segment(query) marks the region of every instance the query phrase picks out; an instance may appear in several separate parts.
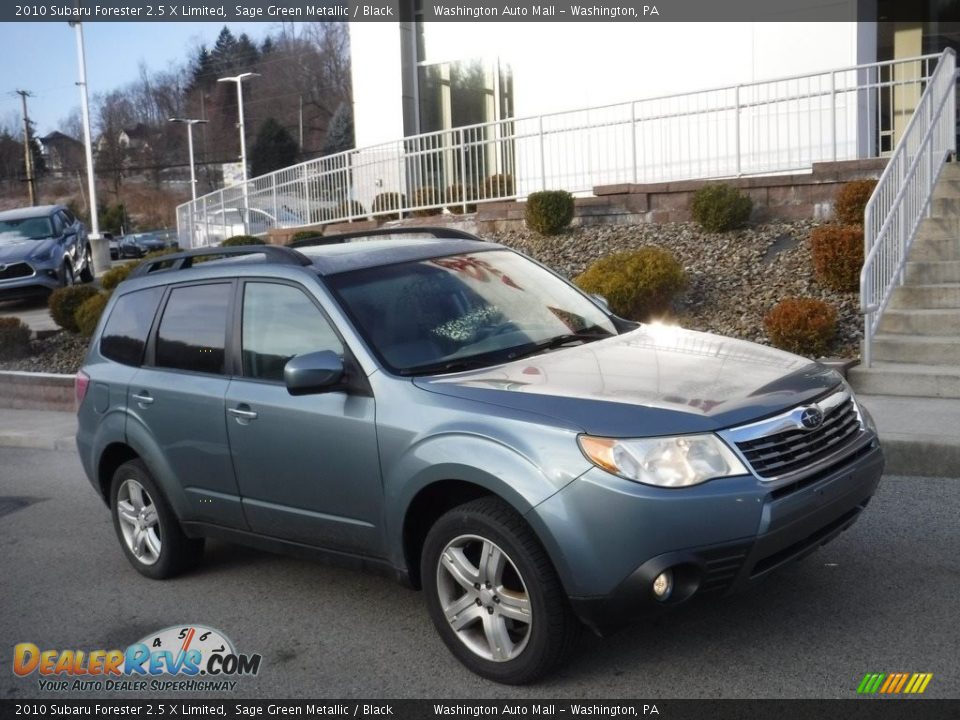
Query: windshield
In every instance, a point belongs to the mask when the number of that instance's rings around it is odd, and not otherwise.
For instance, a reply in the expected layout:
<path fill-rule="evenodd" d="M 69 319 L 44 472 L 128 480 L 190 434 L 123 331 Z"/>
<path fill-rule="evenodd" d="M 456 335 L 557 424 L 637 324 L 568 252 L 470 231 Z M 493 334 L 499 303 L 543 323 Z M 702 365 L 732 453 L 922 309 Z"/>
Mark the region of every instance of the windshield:
<path fill-rule="evenodd" d="M 465 254 L 372 268 L 333 276 L 327 279 L 379 358 L 393 371 L 406 375 L 452 371 L 499 363 L 564 344 L 589 341 L 618 333 L 603 311 L 566 282 L 522 256 L 507 250 Z"/>
<path fill-rule="evenodd" d="M 25 239 L 46 239 L 53 235 L 51 223 L 49 217 L 35 217 L 12 220 L 0 220 L 0 242 L 7 242 Z"/>

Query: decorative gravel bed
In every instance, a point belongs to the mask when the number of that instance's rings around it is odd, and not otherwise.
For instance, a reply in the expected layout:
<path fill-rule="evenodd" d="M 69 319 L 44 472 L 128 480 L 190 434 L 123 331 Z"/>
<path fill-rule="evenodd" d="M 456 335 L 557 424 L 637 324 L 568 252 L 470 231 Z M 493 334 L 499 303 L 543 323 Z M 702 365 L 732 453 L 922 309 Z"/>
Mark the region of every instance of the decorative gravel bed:
<path fill-rule="evenodd" d="M 688 273 L 689 286 L 678 302 L 673 320 L 686 327 L 728 335 L 769 345 L 763 326 L 763 316 L 780 300 L 789 296 L 813 296 L 831 303 L 838 308 L 838 333 L 830 354 L 837 357 L 857 357 L 862 330 L 857 293 L 839 293 L 824 289 L 814 281 L 807 234 L 818 224 L 814 220 L 760 225 L 724 234 L 705 233 L 694 223 L 593 226 L 574 228 L 556 237 L 543 237 L 524 229 L 491 234 L 497 241 L 526 253 L 571 278 L 582 272 L 592 261 L 606 254 L 652 244 L 674 252 Z M 88 340 L 63 332 L 31 343 L 32 356 L 14 361 L 0 362 L 0 369 L 75 374 L 86 354 Z"/>
<path fill-rule="evenodd" d="M 791 296 L 810 296 L 832 303 L 838 310 L 838 333 L 829 354 L 838 357 L 857 357 L 862 333 L 862 318 L 858 312 L 858 293 L 839 293 L 822 288 L 814 279 L 807 234 L 820 223 L 808 220 L 759 225 L 723 234 L 705 233 L 694 223 L 592 226 L 573 228 L 558 237 L 543 237 L 526 230 L 512 230 L 494 234 L 499 242 L 526 253 L 568 277 L 575 277 L 597 258 L 611 253 L 654 244 L 674 253 L 687 271 L 690 284 L 676 304 L 674 321 L 686 327 L 727 335 L 770 345 L 763 326 L 763 317 L 779 300 Z"/>

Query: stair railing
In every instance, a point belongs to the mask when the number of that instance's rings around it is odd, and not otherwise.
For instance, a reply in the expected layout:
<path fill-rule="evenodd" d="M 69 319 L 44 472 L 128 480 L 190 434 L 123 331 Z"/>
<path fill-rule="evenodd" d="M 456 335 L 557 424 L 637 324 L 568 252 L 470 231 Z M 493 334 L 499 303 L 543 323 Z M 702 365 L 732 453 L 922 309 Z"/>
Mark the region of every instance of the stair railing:
<path fill-rule="evenodd" d="M 912 242 L 923 219 L 931 214 L 935 185 L 946 161 L 956 150 L 956 53 L 949 48 L 942 52 L 916 107 L 865 209 L 864 226 L 865 260 L 860 276 L 861 310 L 865 315 L 864 327 L 863 364 L 870 368 L 872 344 L 884 312 L 896 288 L 903 283 L 904 267 Z"/>

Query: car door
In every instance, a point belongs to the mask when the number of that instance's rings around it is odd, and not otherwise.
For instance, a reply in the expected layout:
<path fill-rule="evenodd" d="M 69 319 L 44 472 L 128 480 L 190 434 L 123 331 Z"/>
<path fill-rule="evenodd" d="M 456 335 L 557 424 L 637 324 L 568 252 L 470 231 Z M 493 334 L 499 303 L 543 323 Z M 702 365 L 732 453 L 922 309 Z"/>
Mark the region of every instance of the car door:
<path fill-rule="evenodd" d="M 283 367 L 290 358 L 304 353 L 330 350 L 342 355 L 348 351 L 318 303 L 299 285 L 277 281 L 248 280 L 240 287 L 235 345 L 241 359 L 241 375 L 230 382 L 226 397 L 227 426 L 236 475 L 246 516 L 253 532 L 307 544 L 371 556 L 382 556 L 381 528 L 382 496 L 375 425 L 375 402 L 369 392 L 336 391 L 292 397 L 283 382 Z"/>
<path fill-rule="evenodd" d="M 246 529 L 231 459 L 224 417 L 223 402 L 229 382 L 226 352 L 230 311 L 235 284 L 229 280 L 171 286 L 163 302 L 156 328 L 149 341 L 144 364 L 131 380 L 128 392 L 128 436 L 140 434 L 137 445 L 155 454 L 154 460 L 182 487 L 188 503 L 185 519 L 202 521 L 234 528 Z"/>

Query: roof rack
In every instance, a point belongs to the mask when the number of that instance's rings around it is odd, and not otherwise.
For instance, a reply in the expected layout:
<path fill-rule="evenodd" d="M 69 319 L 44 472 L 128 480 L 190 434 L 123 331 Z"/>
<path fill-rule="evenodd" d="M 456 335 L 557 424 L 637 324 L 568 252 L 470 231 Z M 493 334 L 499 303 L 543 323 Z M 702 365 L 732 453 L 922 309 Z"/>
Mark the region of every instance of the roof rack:
<path fill-rule="evenodd" d="M 324 236 L 319 234 L 315 237 L 307 238 L 293 242 L 286 246 L 290 248 L 307 247 L 343 243 L 359 237 L 372 237 L 390 235 L 428 235 L 437 239 L 456 239 L 482 241 L 480 237 L 465 231 L 451 228 L 432 226 L 407 226 L 394 228 L 383 228 Z"/>
<path fill-rule="evenodd" d="M 130 274 L 130 278 L 145 276 L 154 272 L 162 272 L 186 269 L 192 267 L 194 258 L 213 256 L 217 257 L 261 254 L 265 256 L 267 261 L 290 265 L 303 266 L 312 265 L 312 260 L 301 253 L 289 247 L 273 245 L 248 245 L 246 246 L 220 247 L 199 248 L 156 257 L 137 266 Z"/>

